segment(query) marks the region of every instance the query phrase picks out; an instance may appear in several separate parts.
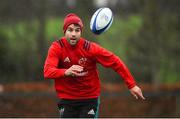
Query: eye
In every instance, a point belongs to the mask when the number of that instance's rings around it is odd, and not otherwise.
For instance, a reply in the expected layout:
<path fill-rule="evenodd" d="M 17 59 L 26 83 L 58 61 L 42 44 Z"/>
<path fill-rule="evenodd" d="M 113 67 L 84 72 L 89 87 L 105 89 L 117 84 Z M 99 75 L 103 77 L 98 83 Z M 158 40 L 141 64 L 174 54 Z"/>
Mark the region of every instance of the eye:
<path fill-rule="evenodd" d="M 72 32 L 74 30 L 71 28 L 66 29 L 70 32 Z"/>
<path fill-rule="evenodd" d="M 76 32 L 80 32 L 80 28 L 79 28 L 74 31 Z"/>

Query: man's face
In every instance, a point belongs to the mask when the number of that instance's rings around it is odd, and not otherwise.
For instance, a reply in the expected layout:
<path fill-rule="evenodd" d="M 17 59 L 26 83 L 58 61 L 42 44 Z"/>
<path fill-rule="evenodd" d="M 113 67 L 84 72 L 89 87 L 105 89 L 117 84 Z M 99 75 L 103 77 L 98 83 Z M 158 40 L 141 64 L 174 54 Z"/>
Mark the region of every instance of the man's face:
<path fill-rule="evenodd" d="M 68 26 L 66 32 L 65 31 L 65 36 L 67 40 L 70 44 L 71 45 L 73 46 L 77 44 L 81 36 L 81 31 L 80 26 L 75 24 L 72 24 Z"/>

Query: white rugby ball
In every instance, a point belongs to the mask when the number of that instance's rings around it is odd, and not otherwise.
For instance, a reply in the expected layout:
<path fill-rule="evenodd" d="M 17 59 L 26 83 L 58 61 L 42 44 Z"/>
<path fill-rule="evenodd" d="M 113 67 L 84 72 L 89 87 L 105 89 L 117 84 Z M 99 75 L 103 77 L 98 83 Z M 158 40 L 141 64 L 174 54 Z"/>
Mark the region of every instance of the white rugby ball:
<path fill-rule="evenodd" d="M 98 35 L 104 32 L 109 29 L 112 24 L 113 20 L 113 14 L 110 8 L 105 7 L 103 8 L 99 8 L 93 15 L 90 22 L 90 28 L 93 33 Z"/>

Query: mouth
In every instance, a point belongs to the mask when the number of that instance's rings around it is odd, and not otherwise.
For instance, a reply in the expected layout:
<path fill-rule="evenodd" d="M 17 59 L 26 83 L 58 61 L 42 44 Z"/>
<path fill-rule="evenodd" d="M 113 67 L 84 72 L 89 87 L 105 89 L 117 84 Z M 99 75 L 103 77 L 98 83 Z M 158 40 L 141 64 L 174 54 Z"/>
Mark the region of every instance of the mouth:
<path fill-rule="evenodd" d="M 75 38 L 71 38 L 69 39 L 75 41 L 77 39 Z"/>

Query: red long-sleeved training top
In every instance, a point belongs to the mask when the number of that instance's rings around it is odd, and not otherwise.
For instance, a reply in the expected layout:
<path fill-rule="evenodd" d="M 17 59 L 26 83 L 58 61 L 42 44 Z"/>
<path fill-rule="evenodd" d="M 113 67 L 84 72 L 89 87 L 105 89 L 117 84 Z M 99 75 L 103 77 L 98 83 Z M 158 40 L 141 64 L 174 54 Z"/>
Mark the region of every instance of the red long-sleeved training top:
<path fill-rule="evenodd" d="M 96 63 L 99 63 L 106 67 L 109 67 L 115 70 L 124 80 L 129 89 L 135 86 L 135 81 L 130 73 L 128 69 L 124 64 L 119 58 L 109 51 L 108 51 L 97 44 L 86 40 L 84 38 L 80 38 L 79 42 L 75 46 L 71 46 L 64 37 L 59 40 L 53 42 L 49 49 L 47 57 L 45 62 L 44 69 L 44 75 L 45 79 L 54 79 L 55 81 L 55 87 L 58 97 L 64 99 L 84 99 L 95 98 L 99 96 L 100 94 L 100 82 L 96 65 Z M 84 70 L 88 71 L 88 75 L 87 76 L 79 77 L 66 77 L 64 76 L 65 70 L 71 67 L 73 65 L 80 65 L 84 67 Z"/>

